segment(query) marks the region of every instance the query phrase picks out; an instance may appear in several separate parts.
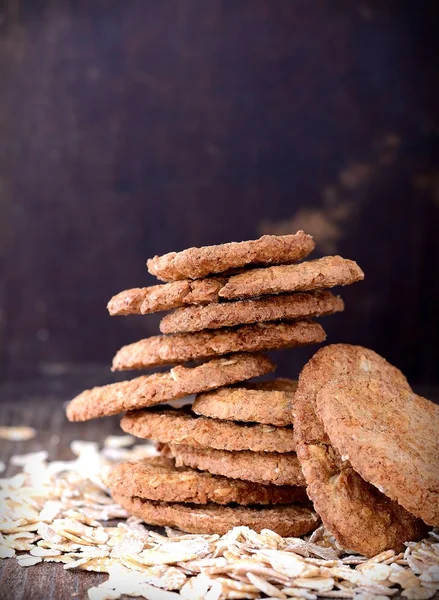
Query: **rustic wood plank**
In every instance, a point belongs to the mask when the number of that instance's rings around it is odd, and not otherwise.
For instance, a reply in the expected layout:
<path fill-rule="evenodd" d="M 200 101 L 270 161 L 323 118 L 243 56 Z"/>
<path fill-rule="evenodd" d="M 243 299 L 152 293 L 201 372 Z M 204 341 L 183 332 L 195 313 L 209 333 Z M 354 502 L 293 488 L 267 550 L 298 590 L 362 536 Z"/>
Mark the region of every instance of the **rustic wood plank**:
<path fill-rule="evenodd" d="M 0 576 L 0 589 L 2 598 L 10 598 L 13 600 L 18 600 L 23 598 L 24 590 L 29 573 L 28 569 L 20 568 L 14 559 L 8 559 L 3 561 L 2 560 L 3 566 Z"/>
<path fill-rule="evenodd" d="M 61 391 L 60 398 L 53 397 L 53 384 L 57 382 L 53 380 L 23 383 L 12 386 L 4 385 L 0 387 L 0 425 L 27 425 L 33 427 L 38 431 L 36 437 L 29 441 L 17 442 L 0 440 L 0 458 L 7 464 L 11 455 L 48 449 L 50 460 L 74 458 L 69 449 L 70 443 L 76 439 L 95 441 L 103 441 L 107 435 L 121 433 L 118 417 L 83 423 L 69 423 L 64 416 L 63 401 L 68 395 L 69 386 L 64 386 L 58 381 Z M 63 564 L 40 564 L 27 568 L 19 567 L 14 558 L 0 561 L 0 598 L 11 600 L 65 600 L 75 598 L 87 598 L 87 590 L 103 581 L 106 575 L 98 573 L 64 570 Z M 7 474 L 14 473 L 14 468 L 8 467 Z M 76 389 L 76 385 L 70 386 Z M 48 391 L 46 396 L 44 389 Z M 37 391 L 31 392 L 32 388 Z"/>

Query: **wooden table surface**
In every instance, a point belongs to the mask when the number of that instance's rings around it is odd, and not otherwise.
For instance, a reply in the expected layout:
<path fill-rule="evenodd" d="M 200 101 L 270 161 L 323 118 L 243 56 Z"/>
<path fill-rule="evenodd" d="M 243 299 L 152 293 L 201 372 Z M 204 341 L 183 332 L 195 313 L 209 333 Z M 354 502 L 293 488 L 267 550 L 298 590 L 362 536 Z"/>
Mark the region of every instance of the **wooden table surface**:
<path fill-rule="evenodd" d="M 107 435 L 122 433 L 119 427 L 119 419 L 115 417 L 82 423 L 70 423 L 65 419 L 63 404 L 82 388 L 93 384 L 93 376 L 86 373 L 82 376 L 68 376 L 64 382 L 62 378 L 51 378 L 17 384 L 5 384 L 0 387 L 0 425 L 30 425 L 38 431 L 35 438 L 26 442 L 17 442 L 0 440 L 0 459 L 7 464 L 10 456 L 44 449 L 49 452 L 49 460 L 74 458 L 69 449 L 69 444 L 76 439 L 102 442 Z M 21 568 L 14 559 L 0 561 L 0 600 L 62 600 L 74 598 L 82 599 L 87 597 L 87 590 L 103 581 L 108 575 L 81 571 L 65 571 L 62 564 L 48 563 L 41 563 L 33 567 Z M 103 379 L 94 377 L 95 382 Z"/>
<path fill-rule="evenodd" d="M 37 436 L 32 440 L 25 442 L 16 442 L 0 440 L 0 459 L 7 464 L 10 456 L 44 449 L 49 452 L 49 460 L 73 458 L 68 446 L 75 439 L 102 442 L 108 434 L 121 434 L 118 417 L 95 420 L 83 423 L 69 423 L 64 416 L 64 403 L 83 388 L 91 386 L 97 381 L 105 383 L 101 372 L 97 378 L 94 370 L 81 372 L 62 377 L 45 378 L 35 381 L 16 383 L 7 383 L 0 386 L 0 425 L 28 425 L 37 429 Z M 107 575 L 80 571 L 65 571 L 62 564 L 41 564 L 26 568 L 19 567 L 15 559 L 0 561 L 0 600 L 65 600 L 73 598 L 87 598 L 87 590 L 103 581 Z M 439 401 L 439 389 L 424 389 L 416 391 Z M 113 378 L 112 374 L 104 377 Z"/>

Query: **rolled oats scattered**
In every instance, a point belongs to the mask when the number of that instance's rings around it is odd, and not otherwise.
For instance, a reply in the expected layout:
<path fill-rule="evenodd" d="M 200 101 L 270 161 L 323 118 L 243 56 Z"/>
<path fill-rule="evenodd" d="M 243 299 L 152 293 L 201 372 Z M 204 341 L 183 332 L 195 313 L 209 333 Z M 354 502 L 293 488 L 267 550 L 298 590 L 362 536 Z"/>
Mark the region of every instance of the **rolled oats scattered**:
<path fill-rule="evenodd" d="M 31 555 L 37 557 L 53 557 L 61 555 L 61 551 L 53 549 L 48 548 L 44 548 L 37 546 L 33 546 L 30 552 Z"/>
<path fill-rule="evenodd" d="M 180 596 L 188 600 L 203 600 L 210 588 L 210 579 L 202 573 L 188 580 L 183 586 L 180 591 Z"/>
<path fill-rule="evenodd" d="M 221 583 L 221 582 L 214 580 L 209 591 L 205 594 L 204 599 L 205 600 L 218 600 L 222 597 L 223 593 L 223 587 Z"/>
<path fill-rule="evenodd" d="M 36 430 L 33 428 L 25 426 L 0 426 L 0 439 L 8 440 L 13 441 L 27 441 L 33 439 L 36 435 Z"/>
<path fill-rule="evenodd" d="M 316 543 L 320 541 L 324 538 L 325 532 L 326 531 L 324 526 L 320 525 L 317 529 L 314 530 L 308 538 L 309 543 Z"/>
<path fill-rule="evenodd" d="M 126 448 L 132 446 L 136 443 L 136 438 L 130 435 L 110 435 L 105 438 L 103 444 L 105 448 Z"/>
<path fill-rule="evenodd" d="M 384 585 L 377 584 L 373 584 L 366 582 L 358 587 L 354 589 L 354 592 L 359 593 L 368 593 L 378 595 L 385 595 L 390 597 L 397 594 L 399 590 L 396 588 L 391 588 Z"/>
<path fill-rule="evenodd" d="M 395 562 L 404 558 L 404 553 L 401 552 L 400 554 L 396 554 L 393 556 L 383 561 L 382 560 L 383 564 L 391 565 L 395 563 Z"/>
<path fill-rule="evenodd" d="M 286 594 L 282 592 L 277 588 L 266 580 L 261 577 L 250 572 L 247 572 L 247 577 L 252 584 L 261 591 L 268 596 L 284 599 L 285 600 L 287 598 Z"/>
<path fill-rule="evenodd" d="M 310 572 L 312 569 L 301 557 L 286 551 L 280 551 L 270 549 L 266 550 L 261 550 L 257 552 L 257 556 L 269 563 L 271 567 L 279 573 L 289 577 L 294 577 L 303 576 L 306 572 Z M 319 573 L 318 568 L 316 573 Z"/>
<path fill-rule="evenodd" d="M 0 559 L 11 558 L 15 556 L 15 549 L 5 545 L 0 545 Z"/>
<path fill-rule="evenodd" d="M 379 563 L 374 565 L 367 568 L 362 569 L 365 578 L 375 581 L 384 581 L 388 579 L 392 571 L 389 566 L 382 563 Z"/>
<path fill-rule="evenodd" d="M 32 543 L 18 539 L 11 541 L 7 540 L 7 544 L 8 544 L 10 548 L 18 552 L 27 552 L 31 551 L 34 547 Z"/>
<path fill-rule="evenodd" d="M 437 591 L 437 588 L 428 588 L 421 586 L 417 586 L 404 590 L 400 595 L 409 600 L 427 600 L 434 597 Z"/>
<path fill-rule="evenodd" d="M 341 560 L 343 564 L 350 565 L 359 565 L 367 561 L 368 560 L 364 557 L 357 555 L 347 555 L 349 556 L 342 557 Z"/>
<path fill-rule="evenodd" d="M 88 598 L 91 600 L 118 600 L 120 597 L 120 592 L 113 590 L 106 589 L 98 587 L 93 587 L 88 590 Z"/>
<path fill-rule="evenodd" d="M 260 592 L 244 592 L 233 590 L 226 589 L 223 594 L 224 599 L 227 600 L 256 600 L 260 598 Z"/>
<path fill-rule="evenodd" d="M 333 578 L 327 577 L 315 577 L 311 578 L 298 578 L 294 580 L 294 585 L 301 588 L 306 588 L 320 592 L 324 592 L 332 590 L 335 582 Z"/>
<path fill-rule="evenodd" d="M 328 560 L 333 560 L 338 559 L 339 553 L 334 548 L 321 546 L 303 540 L 299 538 L 294 538 L 285 548 L 285 550 L 291 551 L 304 557 L 316 557 Z"/>
<path fill-rule="evenodd" d="M 44 560 L 40 557 L 36 557 L 31 555 L 23 555 L 19 556 L 15 556 L 17 561 L 20 566 L 25 567 L 33 566 L 43 561 Z"/>
<path fill-rule="evenodd" d="M 254 585 L 249 582 L 247 578 L 237 578 L 233 579 L 225 577 L 217 577 L 215 581 L 219 581 L 225 589 L 234 590 L 238 592 L 242 592 L 255 593 L 259 591 Z"/>
<path fill-rule="evenodd" d="M 358 593 L 353 597 L 357 600 L 390 600 L 388 596 L 371 593 L 365 592 L 361 593 Z"/>
<path fill-rule="evenodd" d="M 425 571 L 420 575 L 419 579 L 423 582 L 431 582 L 438 583 L 439 581 L 439 565 L 433 565 L 428 567 L 427 567 L 426 571 Z"/>
<path fill-rule="evenodd" d="M 317 600 L 317 595 L 308 591 L 304 589 L 296 588 L 283 588 L 283 590 L 282 590 L 287 596 L 292 597 L 303 598 L 306 600 Z"/>
<path fill-rule="evenodd" d="M 353 591 L 345 590 L 331 590 L 333 591 L 318 592 L 318 595 L 327 598 L 350 598 L 354 597 L 354 593 Z"/>
<path fill-rule="evenodd" d="M 412 555 L 413 554 L 409 554 L 406 556 L 406 560 L 408 565 L 414 574 L 418 575 L 422 574 L 423 570 L 423 561 L 419 560 Z"/>

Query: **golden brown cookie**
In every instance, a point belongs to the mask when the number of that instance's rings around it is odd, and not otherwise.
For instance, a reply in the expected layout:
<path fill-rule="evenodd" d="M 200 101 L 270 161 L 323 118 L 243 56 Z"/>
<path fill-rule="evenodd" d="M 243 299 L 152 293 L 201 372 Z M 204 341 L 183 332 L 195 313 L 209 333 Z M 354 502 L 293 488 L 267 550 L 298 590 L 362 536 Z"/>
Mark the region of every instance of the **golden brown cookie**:
<path fill-rule="evenodd" d="M 360 376 L 346 377 L 330 382 L 321 389 L 317 396 L 317 412 L 333 445 L 341 455 L 349 461 L 356 472 L 386 495 L 431 526 L 439 526 L 439 406 L 403 387 L 390 383 L 370 374 Z"/>
<path fill-rule="evenodd" d="M 339 454 L 332 446 L 316 413 L 316 398 L 321 389 L 329 382 L 341 376 L 355 377 L 362 373 L 374 373 L 385 381 L 397 381 L 403 386 L 410 389 L 402 373 L 374 352 L 365 348 L 343 344 L 337 344 L 320 349 L 305 366 L 300 375 L 293 406 L 294 428 L 298 456 L 307 484 L 307 492 L 324 524 L 342 546 L 368 556 L 373 556 L 382 551 L 391 548 L 398 552 L 403 549 L 405 540 L 420 539 L 425 531 L 421 522 L 360 477 L 347 460 L 343 460 Z"/>
<path fill-rule="evenodd" d="M 213 448 L 232 451 L 251 450 L 257 452 L 293 452 L 295 448 L 292 428 L 242 424 L 196 416 L 187 406 L 181 409 L 173 409 L 169 407 L 157 407 L 149 409 L 128 412 L 122 419 L 121 426 L 124 431 L 137 437 L 151 439 L 163 443 L 184 444 L 204 448 Z"/>
<path fill-rule="evenodd" d="M 231 277 L 219 293 L 220 297 L 230 299 L 255 297 L 297 291 L 306 291 L 348 285 L 364 279 L 364 274 L 356 262 L 337 256 L 328 256 L 323 258 L 298 264 L 276 266 L 263 269 L 253 269 Z"/>
<path fill-rule="evenodd" d="M 171 336 L 154 336 L 123 347 L 118 351 L 113 360 L 113 370 L 141 369 L 163 364 L 176 364 L 199 359 L 239 352 L 254 352 L 303 346 L 324 341 L 326 336 L 322 327 L 317 323 L 305 321 L 298 321 L 293 323 L 274 323 L 247 325 L 236 328 L 228 328 L 217 331 L 205 331 L 196 333 L 178 334 Z"/>
<path fill-rule="evenodd" d="M 374 374 L 387 381 L 396 383 L 410 390 L 410 386 L 402 372 L 372 350 L 357 345 L 341 344 L 333 344 L 319 349 L 304 367 L 299 378 L 299 384 L 294 397 L 294 404 L 292 408 L 293 415 L 300 417 L 300 427 L 295 428 L 295 437 L 303 444 L 329 442 L 322 424 L 315 414 L 317 394 L 324 385 L 334 379 L 344 376 L 353 376 L 357 374 L 368 373 Z"/>
<path fill-rule="evenodd" d="M 234 383 L 262 375 L 274 370 L 275 366 L 269 359 L 262 355 L 256 354 L 235 354 L 231 357 L 211 360 L 193 368 L 178 366 L 165 373 L 157 373 L 147 376 L 143 376 L 127 381 L 115 383 L 85 391 L 70 402 L 67 408 L 67 416 L 70 421 L 82 421 L 94 418 L 112 415 L 129 410 L 150 406 L 188 395 Z"/>
<path fill-rule="evenodd" d="M 295 235 L 278 236 L 266 235 L 257 240 L 240 242 L 235 242 L 198 248 L 194 247 L 177 253 L 171 252 L 162 256 L 157 256 L 147 261 L 147 266 L 150 273 L 163 281 L 174 281 L 184 279 L 198 279 L 214 273 L 220 273 L 251 265 L 288 264 L 302 259 L 312 252 L 315 246 L 312 237 L 299 230 Z"/>
<path fill-rule="evenodd" d="M 196 504 L 204 504 L 211 502 L 222 505 L 233 503 L 244 505 L 257 504 L 261 505 L 272 504 L 289 504 L 308 500 L 303 488 L 290 486 L 263 485 L 251 482 L 228 478 L 194 470 L 188 467 L 176 467 L 172 459 L 161 456 L 134 462 L 121 463 L 112 469 L 107 478 L 106 482 L 111 491 L 125 495 L 167 502 L 188 502 Z"/>
<path fill-rule="evenodd" d="M 250 300 L 211 304 L 204 306 L 193 306 L 179 309 L 165 316 L 160 323 L 160 331 L 166 334 L 188 332 L 196 332 L 206 329 L 214 329 L 245 324 L 268 322 L 281 320 L 288 321 L 322 316 L 336 313 L 344 310 L 344 304 L 341 298 L 333 295 L 330 291 L 317 291 L 313 293 L 297 293 Z"/>
<path fill-rule="evenodd" d="M 207 417 L 225 420 L 251 422 L 279 426 L 293 425 L 293 417 L 291 409 L 294 399 L 294 394 L 297 388 L 297 382 L 292 380 L 279 378 L 271 381 L 258 383 L 242 384 L 231 387 L 224 387 L 214 391 L 198 394 L 192 406 L 192 410 L 197 414 Z"/>
<path fill-rule="evenodd" d="M 144 500 L 140 498 L 126 496 L 113 492 L 113 499 L 130 513 L 152 525 L 174 527 L 189 533 L 212 534 L 223 535 L 236 526 L 246 526 L 258 532 L 264 529 L 269 529 L 284 537 L 297 537 L 310 532 L 319 524 L 319 516 L 306 506 L 299 506 L 295 504 L 270 507 L 221 506 L 211 503 L 204 505 L 159 502 Z"/>
<path fill-rule="evenodd" d="M 218 302 L 219 297 L 218 292 L 227 280 L 213 277 L 194 281 L 186 280 L 160 285 L 141 288 L 135 288 L 123 291 L 111 298 L 107 306 L 110 316 L 136 314 L 145 314 L 178 308 L 183 306 L 204 304 Z"/>
<path fill-rule="evenodd" d="M 161 447 L 161 451 L 165 454 L 174 457 L 177 465 L 183 465 L 235 479 L 239 479 L 268 484 L 294 486 L 304 486 L 305 482 L 299 462 L 295 453 L 258 452 L 246 451 L 233 452 L 208 448 L 197 448 L 185 445 L 172 444 Z M 301 488 L 305 494 L 305 488 Z"/>

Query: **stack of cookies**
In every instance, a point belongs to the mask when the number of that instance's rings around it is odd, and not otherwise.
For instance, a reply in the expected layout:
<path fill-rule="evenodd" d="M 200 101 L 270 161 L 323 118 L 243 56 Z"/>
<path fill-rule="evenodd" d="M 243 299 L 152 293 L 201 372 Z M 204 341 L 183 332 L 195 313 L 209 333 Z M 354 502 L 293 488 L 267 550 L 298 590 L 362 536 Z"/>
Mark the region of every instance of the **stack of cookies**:
<path fill-rule="evenodd" d="M 84 391 L 68 405 L 67 418 L 77 421 L 127 412 L 120 422 L 123 430 L 138 437 L 156 440 L 163 455 L 143 462 L 121 464 L 111 473 L 108 483 L 114 497 L 121 505 L 150 524 L 175 526 L 188 532 L 223 533 L 235 525 L 246 525 L 258 530 L 269 528 L 284 536 L 299 536 L 313 529 L 319 521 L 305 494 L 305 481 L 297 455 L 291 408 L 295 401 L 295 382 L 281 378 L 262 383 L 242 383 L 274 371 L 275 365 L 260 352 L 323 342 L 326 336 L 321 325 L 311 319 L 343 311 L 343 301 L 327 289 L 363 280 L 364 274 L 355 262 L 336 256 L 301 262 L 315 249 L 312 237 L 301 231 L 293 235 L 266 236 L 254 241 L 191 249 L 154 258 L 148 261 L 148 270 L 165 284 L 127 290 L 112 298 L 108 306 L 111 315 L 145 314 L 172 309 L 160 322 L 161 335 L 142 340 L 119 350 L 113 360 L 113 370 L 144 369 L 162 365 L 177 365 L 170 370 Z M 179 408 L 163 404 L 190 395 L 197 395 L 193 405 Z"/>

